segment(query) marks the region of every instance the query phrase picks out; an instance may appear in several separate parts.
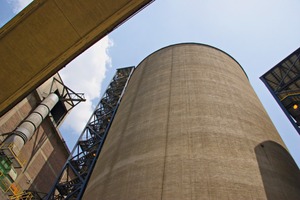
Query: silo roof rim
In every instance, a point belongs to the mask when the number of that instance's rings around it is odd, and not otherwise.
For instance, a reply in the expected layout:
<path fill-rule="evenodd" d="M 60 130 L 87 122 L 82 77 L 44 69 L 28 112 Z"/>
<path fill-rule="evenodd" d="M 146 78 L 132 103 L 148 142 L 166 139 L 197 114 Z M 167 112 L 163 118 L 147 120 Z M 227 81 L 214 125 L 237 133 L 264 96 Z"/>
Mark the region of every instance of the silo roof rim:
<path fill-rule="evenodd" d="M 146 57 L 138 64 L 136 68 L 145 60 L 154 54 L 162 50 L 173 46 L 188 45 L 196 45 L 209 47 L 217 50 L 225 54 L 235 61 L 240 67 L 243 71 L 248 80 L 249 80 L 249 79 L 245 71 L 238 61 L 229 54 L 226 52 L 220 49 L 210 45 L 202 43 L 190 42 L 186 42 L 182 43 L 172 44 L 161 48 L 153 52 Z"/>

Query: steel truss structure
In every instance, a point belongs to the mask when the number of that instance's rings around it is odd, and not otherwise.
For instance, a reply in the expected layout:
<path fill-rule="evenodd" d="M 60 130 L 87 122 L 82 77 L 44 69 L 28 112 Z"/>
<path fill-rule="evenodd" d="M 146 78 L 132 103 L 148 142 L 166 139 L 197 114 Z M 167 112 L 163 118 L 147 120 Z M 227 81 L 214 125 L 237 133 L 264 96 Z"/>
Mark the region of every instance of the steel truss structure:
<path fill-rule="evenodd" d="M 300 123 L 300 48 L 299 48 L 267 72 L 262 76 L 260 77 L 273 96 L 284 112 L 299 134 L 300 134 L 300 127 L 299 129 Z"/>
<path fill-rule="evenodd" d="M 45 199 L 51 200 L 72 199 L 81 199 L 90 177 L 107 135 L 115 114 L 117 110 L 128 82 L 135 67 L 124 68 L 118 69 L 99 103 L 95 109 L 92 115 L 77 142 L 71 154 L 58 177 L 54 186 Z"/>
<path fill-rule="evenodd" d="M 51 85 L 49 94 L 53 92 L 55 92 L 54 86 L 55 84 L 60 85 L 61 88 L 62 86 L 62 91 L 59 92 L 59 96 L 61 101 L 65 102 L 71 107 L 67 110 L 68 112 L 82 101 L 85 101 L 84 94 L 82 93 L 77 93 L 72 90 L 63 83 L 57 79 L 55 78 L 54 77 Z"/>
<path fill-rule="evenodd" d="M 61 123 L 61 121 L 66 115 L 72 109 L 81 102 L 87 101 L 86 100 L 83 93 L 77 93 L 72 90 L 63 83 L 57 79 L 55 78 L 53 78 L 50 89 L 49 94 L 54 93 L 56 93 L 59 97 L 59 101 L 58 105 L 61 105 L 56 108 L 58 111 L 59 109 L 62 114 L 59 119 L 55 119 L 56 123 L 57 124 Z M 60 91 L 56 91 L 56 88 L 60 88 Z M 67 105 L 69 106 L 64 106 Z"/>

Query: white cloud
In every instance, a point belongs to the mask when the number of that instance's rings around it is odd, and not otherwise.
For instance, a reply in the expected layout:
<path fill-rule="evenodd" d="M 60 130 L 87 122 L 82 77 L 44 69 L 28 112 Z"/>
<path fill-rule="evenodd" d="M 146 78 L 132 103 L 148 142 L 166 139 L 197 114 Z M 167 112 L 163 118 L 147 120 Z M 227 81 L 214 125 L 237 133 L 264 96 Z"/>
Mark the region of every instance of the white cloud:
<path fill-rule="evenodd" d="M 111 67 L 111 60 L 108 54 L 108 50 L 113 44 L 111 40 L 106 36 L 75 59 L 63 69 L 59 72 L 65 85 L 71 89 L 76 92 L 85 94 L 86 101 L 79 104 L 73 109 L 67 117 L 65 121 L 63 126 L 67 126 L 72 129 L 77 133 L 80 134 L 87 122 L 94 108 L 92 104 L 92 101 L 100 98 L 101 88 L 102 81 L 104 80 L 106 71 L 108 67 Z"/>
<path fill-rule="evenodd" d="M 7 0 L 7 2 L 13 6 L 13 11 L 16 15 L 18 13 L 23 9 L 30 3 L 33 1 L 31 0 Z"/>

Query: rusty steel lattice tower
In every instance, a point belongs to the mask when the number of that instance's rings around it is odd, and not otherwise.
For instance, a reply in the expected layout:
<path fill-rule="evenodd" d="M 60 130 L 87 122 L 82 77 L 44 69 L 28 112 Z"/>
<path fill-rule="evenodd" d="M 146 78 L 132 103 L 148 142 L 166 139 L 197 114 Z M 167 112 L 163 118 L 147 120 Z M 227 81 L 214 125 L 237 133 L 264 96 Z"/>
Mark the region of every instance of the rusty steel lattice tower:
<path fill-rule="evenodd" d="M 169 46 L 154 53 L 143 60 L 135 70 L 130 80 L 111 127 L 108 135 L 85 192 L 83 199 L 153 199 L 293 199 L 300 199 L 300 182 L 299 169 L 290 155 L 251 86 L 247 77 L 240 65 L 228 54 L 211 46 L 190 43 Z"/>

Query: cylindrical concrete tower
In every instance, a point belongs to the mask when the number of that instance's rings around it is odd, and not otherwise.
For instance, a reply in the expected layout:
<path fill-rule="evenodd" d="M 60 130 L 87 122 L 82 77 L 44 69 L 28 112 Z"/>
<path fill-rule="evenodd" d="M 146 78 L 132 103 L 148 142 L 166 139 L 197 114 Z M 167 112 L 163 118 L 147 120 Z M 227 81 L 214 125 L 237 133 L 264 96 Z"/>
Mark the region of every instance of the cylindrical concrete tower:
<path fill-rule="evenodd" d="M 150 55 L 139 64 L 132 76 L 114 120 L 111 128 L 84 195 L 84 199 L 98 199 L 113 200 L 128 199 L 132 200 L 157 199 L 227 199 L 290 199 L 300 199 L 300 182 L 299 169 L 285 148 L 283 143 L 263 107 L 249 83 L 246 75 L 241 67 L 231 56 L 216 48 L 200 44 L 180 44 L 164 48 Z"/>

